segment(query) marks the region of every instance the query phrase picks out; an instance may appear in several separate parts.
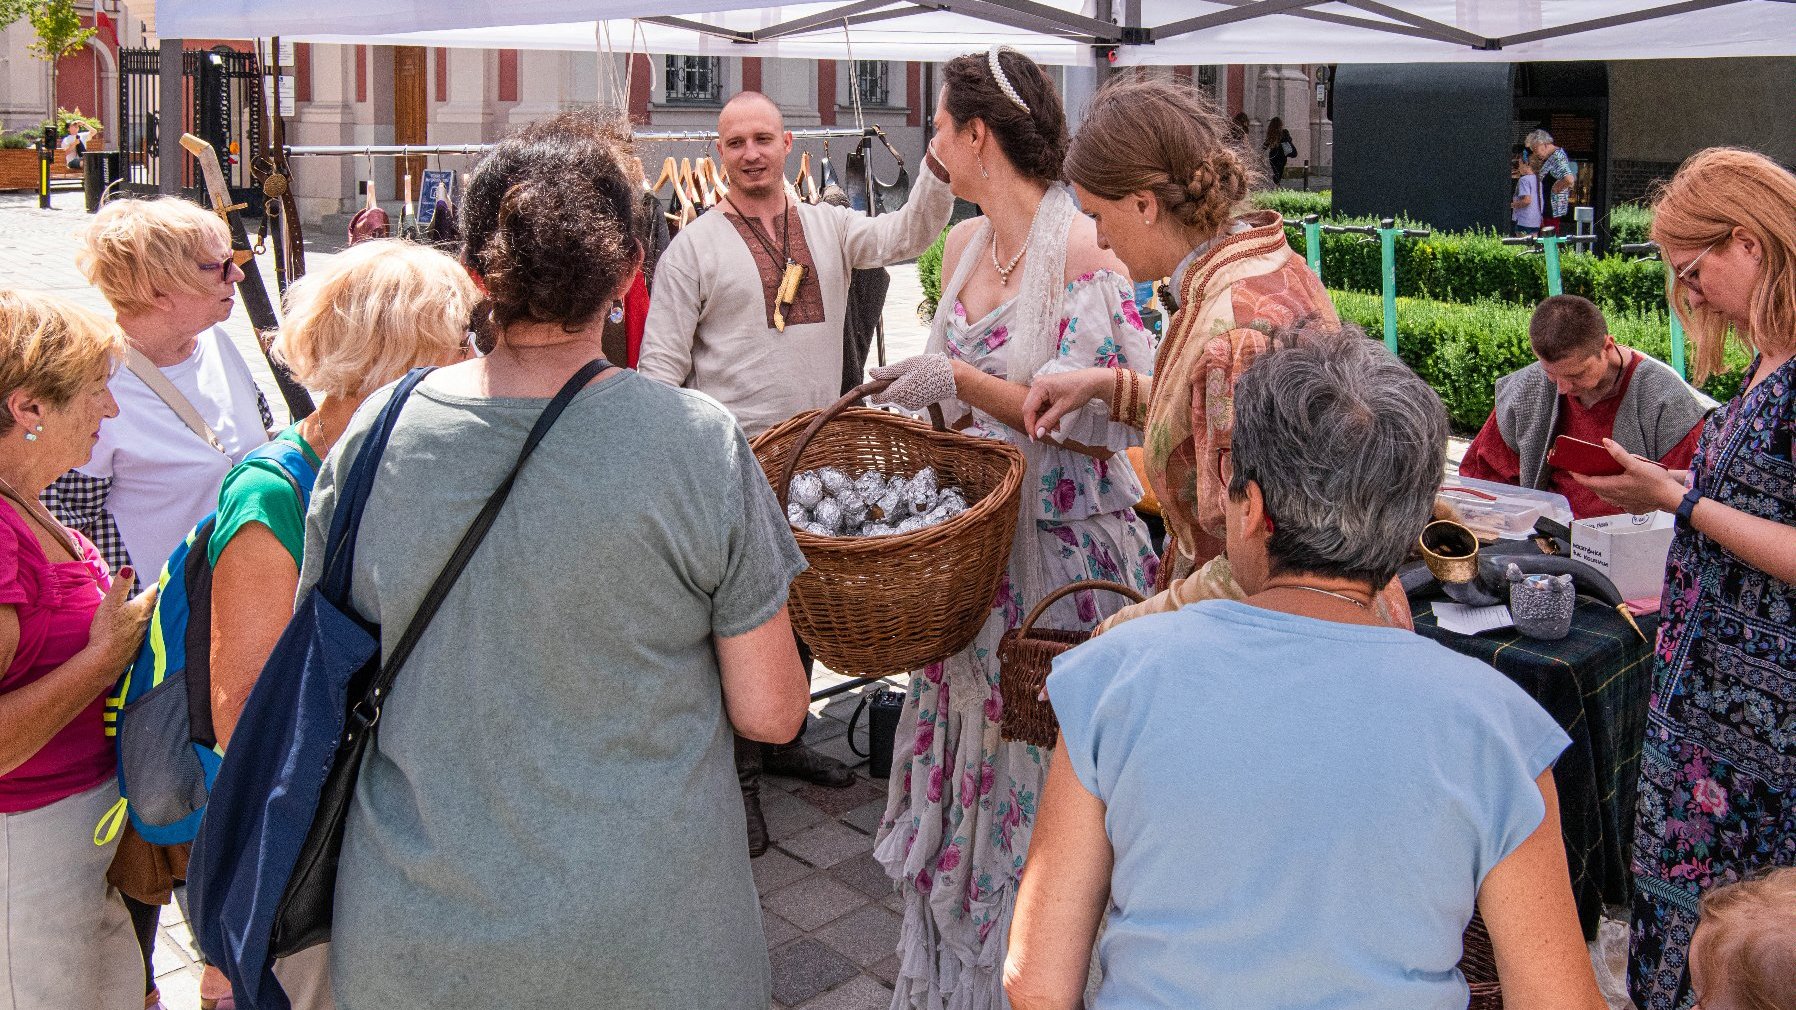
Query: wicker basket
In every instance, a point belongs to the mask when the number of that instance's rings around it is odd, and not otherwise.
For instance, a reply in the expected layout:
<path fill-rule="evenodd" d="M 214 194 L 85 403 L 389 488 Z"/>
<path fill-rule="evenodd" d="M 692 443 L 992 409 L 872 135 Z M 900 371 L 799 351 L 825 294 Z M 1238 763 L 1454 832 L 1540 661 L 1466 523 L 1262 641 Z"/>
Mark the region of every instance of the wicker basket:
<path fill-rule="evenodd" d="M 1054 658 L 1089 639 L 1091 632 L 1033 628 L 1034 624 L 1053 603 L 1074 592 L 1096 590 L 1116 592 L 1137 603 L 1144 599 L 1143 594 L 1125 584 L 1101 580 L 1084 580 L 1063 586 L 1044 597 L 1028 615 L 1020 626 L 1005 633 L 999 647 L 1002 712 L 1000 730 L 1002 739 L 1027 742 L 1042 747 L 1053 747 L 1058 731 L 1058 722 L 1050 703 L 1042 699 L 1042 693 Z"/>
<path fill-rule="evenodd" d="M 1464 934 L 1462 942 L 1462 957 L 1458 965 L 1470 988 L 1470 1000 L 1468 1010 L 1502 1010 L 1503 1003 L 1496 965 L 1494 948 L 1488 931 L 1480 915 L 1475 912 Z"/>
<path fill-rule="evenodd" d="M 962 488 L 970 508 L 945 522 L 908 533 L 866 538 L 821 537 L 798 529 L 793 533 L 810 566 L 790 587 L 790 612 L 795 628 L 819 661 L 838 673 L 873 676 L 919 669 L 949 657 L 969 646 L 990 614 L 1014 539 L 1025 458 L 1009 444 L 945 430 L 939 410 L 931 409 L 935 427 L 887 411 L 850 406 L 864 396 L 882 391 L 888 383 L 870 382 L 854 389 L 826 409 L 800 414 L 756 437 L 752 448 L 784 508 L 792 475 L 801 468 L 834 467 L 852 475 L 869 469 L 890 475 L 909 475 L 933 466 L 942 485 Z"/>

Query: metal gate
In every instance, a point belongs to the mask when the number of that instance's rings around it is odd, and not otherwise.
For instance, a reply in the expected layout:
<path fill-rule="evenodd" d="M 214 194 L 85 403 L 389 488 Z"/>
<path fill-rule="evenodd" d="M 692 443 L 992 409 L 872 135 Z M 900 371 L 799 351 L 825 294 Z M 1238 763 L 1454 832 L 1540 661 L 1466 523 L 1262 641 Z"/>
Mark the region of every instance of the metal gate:
<path fill-rule="evenodd" d="M 177 128 L 205 138 L 226 156 L 225 170 L 236 202 L 248 204 L 245 213 L 259 216 L 262 206 L 260 191 L 252 182 L 249 162 L 261 147 L 264 125 L 263 96 L 254 55 L 221 46 L 208 50 L 183 51 L 181 118 Z M 119 51 L 119 121 L 121 125 L 122 189 L 136 195 L 154 195 L 160 188 L 159 130 L 177 125 L 164 123 L 160 107 L 160 50 L 122 47 Z M 182 152 L 180 190 L 192 198 L 203 199 L 201 178 L 193 157 Z"/>

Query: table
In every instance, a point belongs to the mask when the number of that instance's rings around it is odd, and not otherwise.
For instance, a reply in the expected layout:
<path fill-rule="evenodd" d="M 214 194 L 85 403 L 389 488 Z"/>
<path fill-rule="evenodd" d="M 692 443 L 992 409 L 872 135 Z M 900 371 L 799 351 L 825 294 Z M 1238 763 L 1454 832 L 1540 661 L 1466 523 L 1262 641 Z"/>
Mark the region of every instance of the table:
<path fill-rule="evenodd" d="M 1627 904 L 1631 899 L 1629 865 L 1638 772 L 1652 672 L 1651 638 L 1656 634 L 1657 615 L 1636 619 L 1645 640 L 1612 607 L 1580 596 L 1569 636 L 1553 643 L 1529 639 L 1511 627 L 1470 637 L 1439 628 L 1430 603 L 1415 602 L 1416 631 L 1464 655 L 1486 661 L 1525 690 L 1566 730 L 1572 742 L 1553 767 L 1563 832 L 1581 926 L 1587 939 L 1594 939 L 1603 904 Z"/>

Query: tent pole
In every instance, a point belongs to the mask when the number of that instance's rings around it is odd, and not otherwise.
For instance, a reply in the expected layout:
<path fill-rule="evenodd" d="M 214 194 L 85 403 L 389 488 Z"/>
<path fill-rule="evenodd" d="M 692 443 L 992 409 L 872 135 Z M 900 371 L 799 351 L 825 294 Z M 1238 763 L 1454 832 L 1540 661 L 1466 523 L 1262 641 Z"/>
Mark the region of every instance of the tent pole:
<path fill-rule="evenodd" d="M 1740 0 L 1687 0 L 1683 2 L 1512 35 L 1492 40 L 1497 48 L 1532 42 L 1548 40 L 1598 30 L 1643 22 L 1688 13 L 1698 12 L 1734 4 Z"/>
<path fill-rule="evenodd" d="M 1394 20 L 1429 33 L 1440 41 L 1461 44 L 1474 48 L 1488 48 L 1492 40 L 1441 22 L 1426 18 L 1374 0 L 1339 0 L 1343 5 Z"/>

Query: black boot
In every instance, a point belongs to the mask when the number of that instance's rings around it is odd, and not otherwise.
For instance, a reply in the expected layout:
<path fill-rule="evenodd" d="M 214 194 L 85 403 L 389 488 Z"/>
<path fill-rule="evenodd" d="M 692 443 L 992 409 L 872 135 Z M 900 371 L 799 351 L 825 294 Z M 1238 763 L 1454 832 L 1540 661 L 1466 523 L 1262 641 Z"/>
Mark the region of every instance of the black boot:
<path fill-rule="evenodd" d="M 762 758 L 762 766 L 766 772 L 799 779 L 830 788 L 845 788 L 855 781 L 855 774 L 845 763 L 812 750 L 799 739 L 785 745 L 766 745 Z"/>
<path fill-rule="evenodd" d="M 735 759 L 745 812 L 747 843 L 751 858 L 763 855 L 768 849 L 770 842 L 767 828 L 759 797 L 762 766 L 762 746 L 759 742 L 748 740 L 738 736 L 735 740 Z"/>

